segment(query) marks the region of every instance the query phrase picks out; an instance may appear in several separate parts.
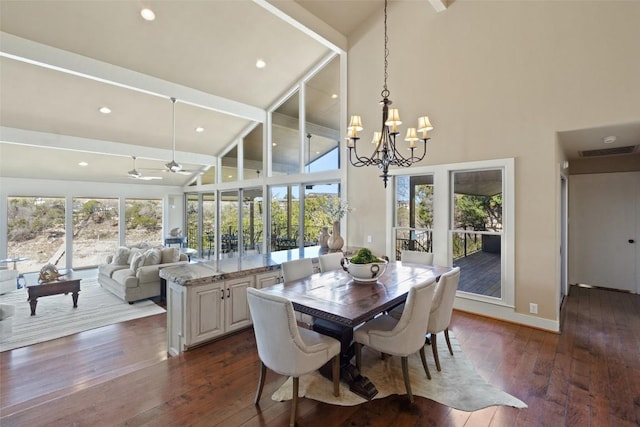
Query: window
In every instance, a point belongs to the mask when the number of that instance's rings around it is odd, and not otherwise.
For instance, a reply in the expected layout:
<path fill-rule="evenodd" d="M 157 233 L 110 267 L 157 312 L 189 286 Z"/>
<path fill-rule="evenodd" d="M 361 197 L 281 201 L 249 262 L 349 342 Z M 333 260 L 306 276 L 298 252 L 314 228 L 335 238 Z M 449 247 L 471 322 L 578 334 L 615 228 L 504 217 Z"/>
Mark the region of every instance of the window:
<path fill-rule="evenodd" d="M 104 263 L 107 256 L 114 253 L 119 244 L 119 199 L 73 198 L 73 237 L 72 264 L 74 268 L 91 267 Z"/>
<path fill-rule="evenodd" d="M 395 256 L 399 261 L 402 250 L 433 252 L 433 235 L 432 231 L 434 214 L 433 204 L 434 192 L 434 179 L 433 174 L 428 175 L 406 176 L 398 177 L 396 181 L 395 236 Z"/>
<path fill-rule="evenodd" d="M 162 200 L 158 199 L 125 199 L 125 239 L 126 245 L 132 245 L 142 242 L 146 242 L 152 245 L 160 245 L 164 243 L 162 233 L 162 226 L 163 222 L 162 211 Z"/>
<path fill-rule="evenodd" d="M 238 216 L 239 203 L 238 202 L 238 191 L 235 190 L 231 191 L 224 191 L 220 193 L 220 248 L 220 256 L 233 257 L 238 256 L 239 252 L 238 239 L 240 235 Z"/>
<path fill-rule="evenodd" d="M 500 159 L 457 164 L 416 167 L 395 170 L 395 188 L 393 204 L 395 228 L 387 251 L 398 250 L 398 240 L 406 239 L 409 245 L 415 242 L 432 249 L 435 264 L 461 266 L 461 275 L 458 293 L 465 308 L 474 311 L 487 312 L 480 303 L 486 303 L 513 306 L 514 302 L 514 166 L 514 159 Z M 430 235 L 424 244 L 418 237 L 422 229 Z"/>
<path fill-rule="evenodd" d="M 272 171 L 273 175 L 290 175 L 300 173 L 300 141 L 299 118 L 299 94 L 297 90 L 295 93 L 272 113 Z"/>
<path fill-rule="evenodd" d="M 270 194 L 271 240 L 271 251 L 275 251 L 295 248 L 299 247 L 299 216 L 300 208 L 299 185 L 292 185 L 288 186 L 275 186 L 271 188 Z"/>
<path fill-rule="evenodd" d="M 462 291 L 500 299 L 502 295 L 501 274 L 502 205 L 503 187 L 502 168 L 490 170 L 462 171 L 452 172 L 452 214 L 451 239 L 453 264 L 460 267 L 466 274 L 462 275 L 458 289 Z"/>
<path fill-rule="evenodd" d="M 329 232 L 331 232 L 334 219 L 331 216 L 330 212 L 336 208 L 340 202 L 340 185 L 337 183 L 330 183 L 326 184 L 305 185 L 304 211 L 304 236 L 305 246 L 309 246 L 317 244 L 319 234 L 323 227 L 327 227 Z"/>
<path fill-rule="evenodd" d="M 244 249 L 246 254 L 259 253 L 262 249 L 262 244 L 264 236 L 263 217 L 263 196 L 261 188 L 242 189 L 243 198 L 242 209 L 242 217 Z"/>
<path fill-rule="evenodd" d="M 8 241 L 7 254 L 9 258 L 17 258 L 24 257 L 29 258 L 16 266 L 22 273 L 37 271 L 45 264 L 50 263 L 59 268 L 66 268 L 64 255 L 66 250 L 65 239 L 66 234 L 65 223 L 65 199 L 48 197 L 9 197 L 7 207 L 7 217 Z"/>

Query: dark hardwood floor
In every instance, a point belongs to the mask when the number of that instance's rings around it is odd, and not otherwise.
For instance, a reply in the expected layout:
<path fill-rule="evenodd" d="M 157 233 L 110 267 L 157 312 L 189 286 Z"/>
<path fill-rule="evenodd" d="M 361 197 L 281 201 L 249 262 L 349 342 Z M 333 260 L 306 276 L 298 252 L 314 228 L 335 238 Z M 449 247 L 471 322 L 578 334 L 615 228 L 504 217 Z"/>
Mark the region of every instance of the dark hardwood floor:
<path fill-rule="evenodd" d="M 286 379 L 269 371 L 260 407 L 252 405 L 260 366 L 251 329 L 171 358 L 166 357 L 165 315 L 157 315 L 94 330 L 21 349 L 0 353 L 0 426 L 11 426 L 284 426 L 288 421 L 290 402 L 273 402 L 268 396 Z M 593 426 L 640 426 L 640 296 L 602 290 L 572 287 L 562 312 L 562 334 L 556 334 L 455 311 L 451 328 L 465 353 L 485 379 L 526 402 L 529 408 L 520 410 L 508 407 L 491 407 L 471 413 L 455 410 L 418 396 L 414 406 L 409 405 L 405 396 L 393 396 L 354 407 L 337 407 L 301 398 L 297 423 L 302 426 Z"/>

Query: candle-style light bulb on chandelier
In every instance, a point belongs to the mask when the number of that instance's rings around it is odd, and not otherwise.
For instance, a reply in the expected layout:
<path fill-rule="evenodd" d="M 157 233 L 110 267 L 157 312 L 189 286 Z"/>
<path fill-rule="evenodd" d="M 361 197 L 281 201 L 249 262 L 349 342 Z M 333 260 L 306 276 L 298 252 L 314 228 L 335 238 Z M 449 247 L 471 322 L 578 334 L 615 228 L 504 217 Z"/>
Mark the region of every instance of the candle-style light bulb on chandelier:
<path fill-rule="evenodd" d="M 390 92 L 387 87 L 388 71 L 388 54 L 389 56 L 387 29 L 387 0 L 385 0 L 384 7 L 384 85 L 381 94 L 382 98 L 382 127 L 380 132 L 375 131 L 371 142 L 376 146 L 370 157 L 358 155 L 358 143 L 360 133 L 363 129 L 361 117 L 357 115 L 352 115 L 348 126 L 347 143 L 350 163 L 356 167 L 370 166 L 374 165 L 383 170 L 382 178 L 386 189 L 389 176 L 388 174 L 389 166 L 408 167 L 424 158 L 426 153 L 426 144 L 429 139 L 427 132 L 433 129 L 428 116 L 418 117 L 418 128 L 408 128 L 405 139 L 408 143 L 410 155 L 406 157 L 399 152 L 396 143 L 396 138 L 399 134 L 398 127 L 401 123 L 398 109 L 388 107 L 393 103 L 389 98 Z M 423 142 L 423 153 L 418 157 L 415 152 L 416 144 L 419 140 Z M 417 136 L 419 131 L 421 135 Z"/>

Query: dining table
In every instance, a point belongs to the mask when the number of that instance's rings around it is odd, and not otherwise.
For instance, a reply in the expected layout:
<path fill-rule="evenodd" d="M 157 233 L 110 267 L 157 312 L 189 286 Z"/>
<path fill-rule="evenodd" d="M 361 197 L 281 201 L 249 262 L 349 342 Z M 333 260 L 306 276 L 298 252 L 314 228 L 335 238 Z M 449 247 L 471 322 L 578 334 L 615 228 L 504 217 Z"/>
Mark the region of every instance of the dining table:
<path fill-rule="evenodd" d="M 353 328 L 397 306 L 406 300 L 409 289 L 427 280 L 438 280 L 441 275 L 451 270 L 451 267 L 425 265 L 395 261 L 387 264 L 384 272 L 374 281 L 356 282 L 346 270 L 335 270 L 319 273 L 294 281 L 274 285 L 261 289 L 265 292 L 283 297 L 291 301 L 296 311 L 310 315 L 314 318 L 313 330 L 333 337 L 341 341 L 341 379 L 349 385 L 351 391 L 367 399 L 371 399 L 377 392 L 373 384 L 359 373 L 351 361 L 353 357 Z M 329 367 L 320 370 L 323 375 L 330 376 Z"/>

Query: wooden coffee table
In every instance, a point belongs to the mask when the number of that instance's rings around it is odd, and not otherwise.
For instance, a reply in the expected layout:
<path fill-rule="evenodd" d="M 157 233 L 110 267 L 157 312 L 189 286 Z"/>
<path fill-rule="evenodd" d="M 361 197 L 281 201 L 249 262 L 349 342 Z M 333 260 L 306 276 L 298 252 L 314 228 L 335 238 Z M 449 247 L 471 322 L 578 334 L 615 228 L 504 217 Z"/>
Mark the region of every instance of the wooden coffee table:
<path fill-rule="evenodd" d="M 63 279 L 29 285 L 27 285 L 28 299 L 31 309 L 31 316 L 35 315 L 37 304 L 38 297 L 72 293 L 73 307 L 77 309 L 78 294 L 80 290 L 80 279 L 67 278 L 69 279 Z"/>

